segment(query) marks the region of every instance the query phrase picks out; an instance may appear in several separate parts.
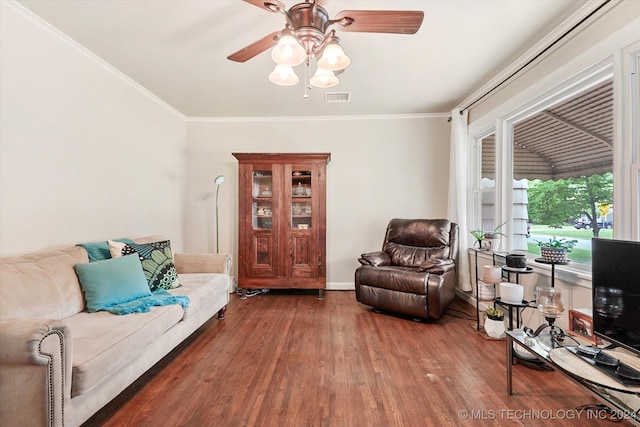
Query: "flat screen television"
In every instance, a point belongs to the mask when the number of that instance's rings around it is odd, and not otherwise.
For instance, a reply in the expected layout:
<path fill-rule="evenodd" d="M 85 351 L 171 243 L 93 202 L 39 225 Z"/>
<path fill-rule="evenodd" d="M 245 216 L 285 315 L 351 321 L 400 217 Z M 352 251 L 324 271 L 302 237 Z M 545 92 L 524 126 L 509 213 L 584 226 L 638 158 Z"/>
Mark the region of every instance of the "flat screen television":
<path fill-rule="evenodd" d="M 592 285 L 593 307 L 593 333 L 616 346 L 620 346 L 628 349 L 640 355 L 640 242 L 596 238 L 592 238 Z"/>

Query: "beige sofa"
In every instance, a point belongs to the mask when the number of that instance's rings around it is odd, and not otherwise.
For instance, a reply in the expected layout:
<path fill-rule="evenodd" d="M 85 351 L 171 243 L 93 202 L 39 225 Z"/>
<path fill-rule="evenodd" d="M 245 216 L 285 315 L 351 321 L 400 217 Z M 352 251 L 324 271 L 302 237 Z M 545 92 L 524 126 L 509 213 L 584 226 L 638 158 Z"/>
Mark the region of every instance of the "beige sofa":
<path fill-rule="evenodd" d="M 91 313 L 87 312 L 82 290 L 73 265 L 90 261 L 86 251 L 80 245 L 0 259 L 0 425 L 5 426 L 77 426 L 83 423 L 218 312 L 222 319 L 229 299 L 231 258 L 227 255 L 201 254 L 173 254 L 181 287 L 169 290 L 171 294 L 188 296 L 190 301 L 186 309 L 176 304 L 151 308 L 151 312 L 117 315 L 102 311 Z M 157 236 L 134 240 L 138 243 L 157 241 Z"/>

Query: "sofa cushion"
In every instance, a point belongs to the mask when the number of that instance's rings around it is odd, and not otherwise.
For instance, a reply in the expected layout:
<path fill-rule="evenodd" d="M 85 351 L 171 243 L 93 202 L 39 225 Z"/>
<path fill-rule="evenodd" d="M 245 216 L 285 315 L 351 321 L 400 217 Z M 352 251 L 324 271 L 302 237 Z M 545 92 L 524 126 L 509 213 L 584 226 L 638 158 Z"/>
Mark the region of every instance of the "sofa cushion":
<path fill-rule="evenodd" d="M 180 284 L 174 263 L 169 240 L 141 244 L 135 243 L 126 244 L 122 246 L 116 242 L 109 241 L 112 257 L 137 253 L 142 263 L 142 266 L 150 288 L 153 291 L 160 288 L 165 290 L 177 288 Z"/>
<path fill-rule="evenodd" d="M 181 288 L 169 290 L 172 295 L 181 295 L 188 296 L 190 300 L 189 308 L 184 309 L 178 305 L 152 308 L 149 313 L 137 313 L 124 316 L 117 316 L 106 312 L 90 313 L 80 313 L 66 320 L 72 332 L 73 340 L 73 357 L 72 396 L 76 396 L 94 387 L 104 380 L 108 381 L 111 373 L 118 369 L 125 369 L 128 361 L 144 353 L 144 348 L 154 340 L 161 339 L 162 334 L 170 329 L 182 320 L 195 315 L 201 309 L 222 297 L 229 300 L 229 275 L 214 273 L 180 274 Z"/>
<path fill-rule="evenodd" d="M 155 354 L 145 355 L 145 348 L 152 342 L 161 338 L 164 333 L 183 319 L 184 312 L 180 304 L 153 308 L 148 313 L 136 313 L 124 316 L 118 316 L 103 311 L 95 313 L 81 312 L 65 320 L 70 328 L 73 341 L 72 396 L 77 396 L 95 387 L 103 381 L 109 381 L 109 377 L 118 369 L 127 369 L 127 363 L 137 357 L 147 357 L 158 358 Z"/>
<path fill-rule="evenodd" d="M 137 255 L 129 255 L 118 258 L 109 259 L 82 264 L 77 264 L 75 268 L 84 292 L 88 311 L 96 312 L 111 306 L 131 301 L 151 294 L 140 260 Z"/>
<path fill-rule="evenodd" d="M 63 319 L 84 310 L 84 298 L 73 266 L 78 263 L 87 263 L 89 260 L 86 252 L 82 247 L 75 247 L 36 252 L 20 256 L 0 258 L 0 317 L 38 317 L 52 319 Z"/>
<path fill-rule="evenodd" d="M 213 301 L 217 301 L 223 295 L 228 299 L 229 287 L 229 276 L 224 274 L 212 273 L 188 273 L 179 275 L 182 286 L 178 289 L 168 291 L 173 295 L 183 295 L 189 297 L 189 306 L 185 310 L 185 319 L 191 316 Z"/>

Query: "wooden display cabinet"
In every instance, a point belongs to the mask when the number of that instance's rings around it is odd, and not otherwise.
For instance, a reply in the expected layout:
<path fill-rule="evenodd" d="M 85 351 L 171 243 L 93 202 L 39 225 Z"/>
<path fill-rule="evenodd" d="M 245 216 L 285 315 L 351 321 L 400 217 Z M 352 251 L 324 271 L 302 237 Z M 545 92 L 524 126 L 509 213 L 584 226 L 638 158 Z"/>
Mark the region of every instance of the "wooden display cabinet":
<path fill-rule="evenodd" d="M 239 240 L 238 285 L 242 292 L 242 298 L 246 297 L 246 289 L 274 289 L 281 288 L 318 289 L 322 299 L 326 282 L 326 166 L 330 159 L 330 153 L 232 153 L 239 163 Z"/>

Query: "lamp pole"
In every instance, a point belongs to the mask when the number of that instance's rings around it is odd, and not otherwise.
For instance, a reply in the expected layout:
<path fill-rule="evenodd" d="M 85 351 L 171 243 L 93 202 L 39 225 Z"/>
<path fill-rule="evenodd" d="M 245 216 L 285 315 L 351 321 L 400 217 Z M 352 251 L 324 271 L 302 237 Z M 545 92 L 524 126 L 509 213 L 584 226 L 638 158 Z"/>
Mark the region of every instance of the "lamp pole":
<path fill-rule="evenodd" d="M 219 225 L 218 202 L 218 198 L 220 186 L 224 181 L 225 177 L 222 175 L 218 175 L 214 181 L 217 186 L 215 200 L 215 218 L 216 240 L 216 253 L 219 253 Z"/>

